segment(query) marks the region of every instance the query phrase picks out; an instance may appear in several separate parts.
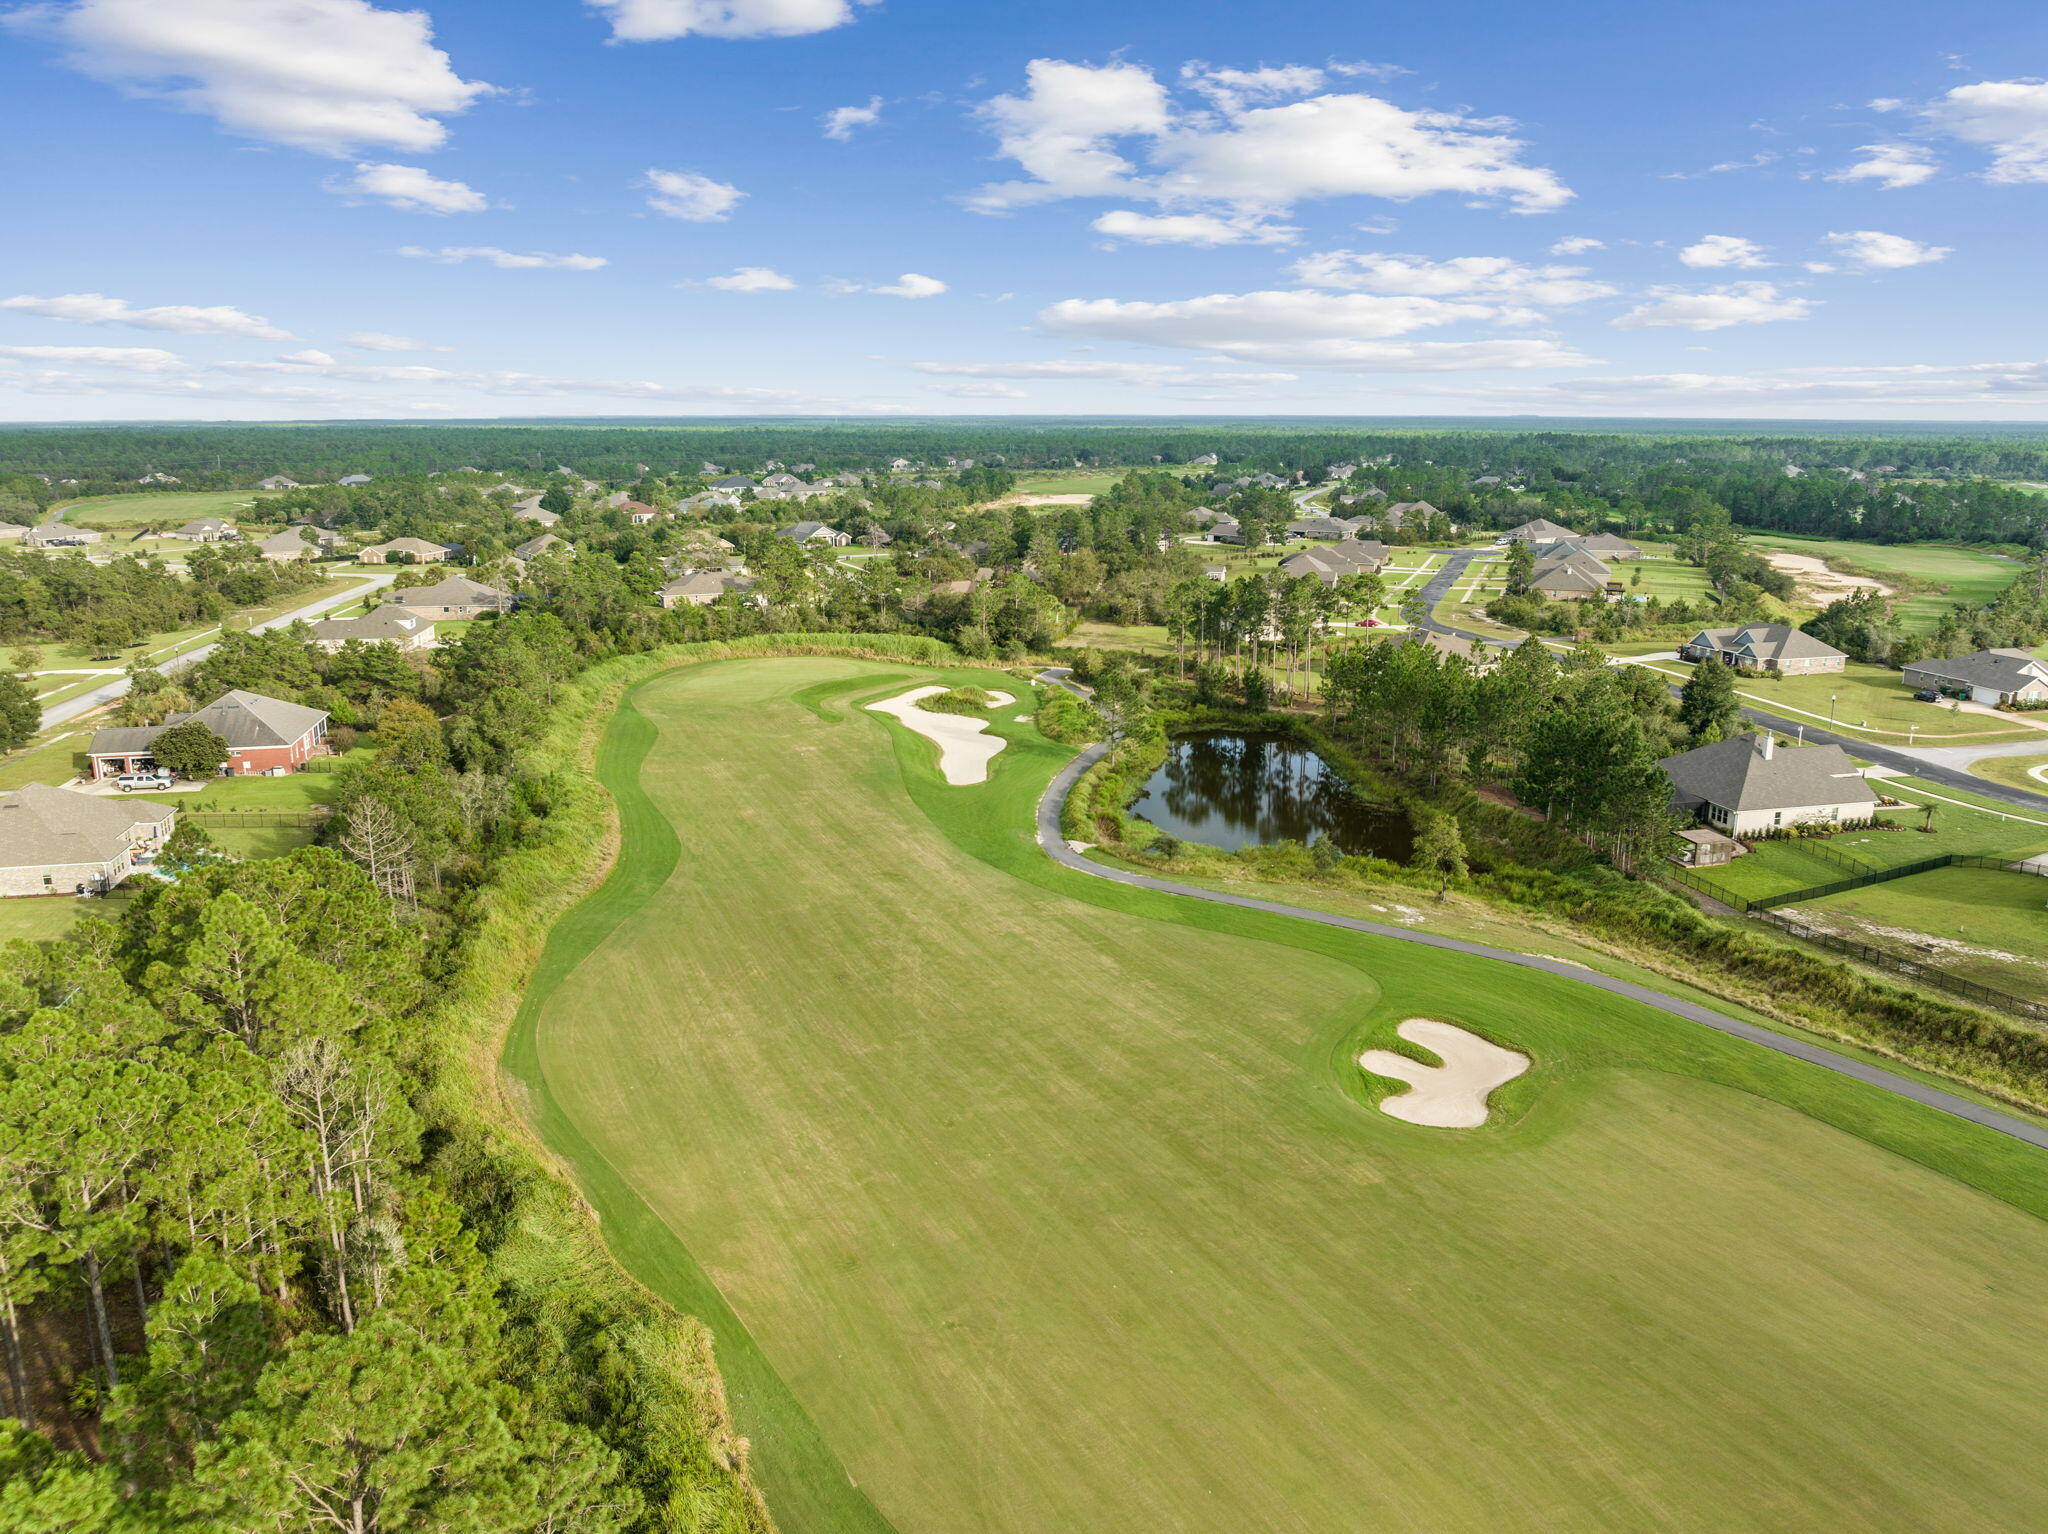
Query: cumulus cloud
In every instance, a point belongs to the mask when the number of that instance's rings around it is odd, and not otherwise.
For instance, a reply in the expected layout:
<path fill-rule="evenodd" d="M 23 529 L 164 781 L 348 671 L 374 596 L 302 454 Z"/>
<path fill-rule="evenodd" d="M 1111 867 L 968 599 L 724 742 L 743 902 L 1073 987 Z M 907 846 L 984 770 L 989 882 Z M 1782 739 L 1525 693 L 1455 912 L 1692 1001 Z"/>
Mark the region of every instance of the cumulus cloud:
<path fill-rule="evenodd" d="M 131 348 L 49 345 L 0 345 L 0 357 L 29 361 L 85 364 L 138 373 L 164 373 L 184 370 L 186 364 L 176 354 L 157 348 Z"/>
<path fill-rule="evenodd" d="M 1528 318 L 1527 313 L 1493 304 L 1419 296 L 1266 291 L 1241 294 L 1212 294 L 1176 302 L 1063 299 L 1037 315 L 1043 328 L 1065 334 L 1210 352 L 1234 360 L 1292 366 L 1404 371 L 1473 367 L 1577 366 L 1586 359 L 1550 340 L 1499 339 L 1469 342 L 1388 344 L 1388 339 L 1426 328 L 1467 321 Z"/>
<path fill-rule="evenodd" d="M 1437 110 L 1410 111 L 1363 92 L 1327 92 L 1258 105 L 1322 86 L 1319 70 L 1218 71 L 1199 65 L 1182 87 L 1204 99 L 1197 105 L 1178 99 L 1148 68 L 1123 61 L 1099 66 L 1042 58 L 1028 64 L 1025 91 L 985 102 L 980 115 L 997 136 L 1001 154 L 1017 163 L 1028 178 L 983 186 L 969 198 L 969 207 L 992 213 L 1073 197 L 1118 197 L 1162 203 L 1175 212 L 1220 205 L 1246 217 L 1283 212 L 1299 201 L 1348 196 L 1411 198 L 1447 191 L 1529 212 L 1558 208 L 1573 195 L 1551 171 L 1522 163 L 1523 142 L 1506 135 L 1502 121 Z"/>
<path fill-rule="evenodd" d="M 757 266 L 738 267 L 733 273 L 706 279 L 704 285 L 729 292 L 746 293 L 793 290 L 799 285 L 791 278 L 770 268 Z"/>
<path fill-rule="evenodd" d="M 1707 235 L 1698 242 L 1679 251 L 1679 260 L 1687 265 L 1700 268 L 1757 268 L 1770 266 L 1765 249 L 1747 238 L 1727 235 Z"/>
<path fill-rule="evenodd" d="M 699 173 L 649 169 L 640 184 L 648 191 L 647 206 L 665 216 L 692 222 L 725 222 L 746 194 L 736 188 Z"/>
<path fill-rule="evenodd" d="M 290 332 L 232 306 L 169 305 L 137 308 L 122 300 L 95 293 L 79 293 L 42 297 L 23 294 L 0 301 L 0 309 L 16 310 L 63 321 L 189 334 L 217 334 L 265 340 L 291 339 Z"/>
<path fill-rule="evenodd" d="M 1563 307 L 1618 293 L 1616 285 L 1587 278 L 1584 266 L 1525 266 L 1505 257 L 1467 256 L 1438 261 L 1416 256 L 1339 250 L 1307 256 L 1292 268 L 1296 280 L 1310 286 L 1398 295 L 1441 297 L 1472 295 Z"/>
<path fill-rule="evenodd" d="M 331 354 L 311 348 L 294 353 L 282 354 L 278 360 L 282 362 L 323 366 L 335 364 L 336 360 Z"/>
<path fill-rule="evenodd" d="M 607 258 L 578 254 L 555 254 L 544 252 L 518 253 L 495 247 L 452 247 L 430 248 L 406 246 L 397 251 L 401 256 L 432 261 L 441 264 L 459 264 L 472 260 L 479 260 L 502 269 L 596 270 L 609 264 Z"/>
<path fill-rule="evenodd" d="M 827 112 L 820 119 L 826 138 L 842 141 L 850 139 L 856 129 L 871 126 L 879 121 L 884 101 L 880 95 L 871 97 L 865 106 L 842 106 Z"/>
<path fill-rule="evenodd" d="M 1879 413 L 1905 406 L 1943 408 L 2019 407 L 2034 415 L 2048 398 L 2048 364 L 2037 360 L 1946 365 L 1818 366 L 1734 374 L 1678 373 L 1581 377 L 1528 386 L 1502 386 L 1494 391 L 1496 403 L 1523 405 L 1583 403 L 1636 411 L 1677 407 L 1782 406 L 1789 410 L 1819 406 L 1867 406 Z"/>
<path fill-rule="evenodd" d="M 345 336 L 345 344 L 357 349 L 388 353 L 421 351 L 430 349 L 424 342 L 409 337 L 377 331 L 358 331 Z"/>
<path fill-rule="evenodd" d="M 364 0 L 58 0 L 13 11 L 0 22 L 60 44 L 65 62 L 84 74 L 207 116 L 235 134 L 336 156 L 370 145 L 418 152 L 440 146 L 448 131 L 439 118 L 461 112 L 493 87 L 458 77 L 445 53 L 433 46 L 431 20 L 423 10 L 383 10 Z"/>
<path fill-rule="evenodd" d="M 1567 256 L 1605 248 L 1604 242 L 1595 238 L 1583 236 L 1573 236 L 1558 240 L 1550 248 L 1549 253 L 1553 255 Z"/>
<path fill-rule="evenodd" d="M 1011 385 L 997 382 L 964 382 L 952 384 L 929 384 L 923 386 L 927 391 L 958 398 L 981 399 L 1024 399 L 1029 397 L 1028 393 Z"/>
<path fill-rule="evenodd" d="M 1860 146 L 1855 152 L 1864 158 L 1830 174 L 1825 179 L 1838 182 L 1874 180 L 1884 189 L 1897 189 L 1921 184 L 1937 174 L 1939 166 L 1931 151 L 1919 145 L 1890 142 Z"/>
<path fill-rule="evenodd" d="M 1110 238 L 1145 244 L 1183 244 L 1204 247 L 1246 243 L 1289 244 L 1300 234 L 1299 228 L 1271 223 L 1257 216 L 1209 212 L 1146 214 L 1131 210 L 1113 210 L 1095 218 L 1090 228 Z"/>
<path fill-rule="evenodd" d="M 1751 281 L 1702 290 L 1687 290 L 1664 287 L 1650 289 L 1650 299 L 1611 321 L 1617 329 L 1674 328 L 1702 331 L 1808 317 L 1816 301 L 1785 295 L 1772 283 Z"/>
<path fill-rule="evenodd" d="M 629 42 L 670 40 L 693 35 L 728 39 L 800 36 L 825 31 L 850 23 L 856 17 L 856 5 L 870 4 L 874 0 L 588 0 L 592 7 L 609 19 L 614 41 Z"/>
<path fill-rule="evenodd" d="M 1991 182 L 2013 184 L 2048 182 L 2048 82 L 2032 78 L 1982 82 L 1953 89 L 1934 101 L 1912 108 L 1932 130 L 1965 143 L 1989 149 L 1992 159 L 1982 177 Z"/>
<path fill-rule="evenodd" d="M 1952 253 L 1952 248 L 1931 246 L 1906 237 L 1870 230 L 1827 233 L 1826 239 L 1839 255 L 1866 270 L 1898 269 L 1937 262 Z"/>
<path fill-rule="evenodd" d="M 393 164 L 358 164 L 354 178 L 329 184 L 332 191 L 374 197 L 398 209 L 443 215 L 484 211 L 491 206 L 488 197 L 462 182 L 435 177 L 422 168 Z"/>
<path fill-rule="evenodd" d="M 1071 358 L 1015 363 L 970 362 L 966 363 L 920 362 L 909 364 L 912 370 L 932 375 L 988 379 L 1105 381 L 1159 387 L 1249 387 L 1296 381 L 1297 374 L 1282 372 L 1244 373 L 1196 372 L 1178 363 L 1125 362 L 1087 358 Z"/>

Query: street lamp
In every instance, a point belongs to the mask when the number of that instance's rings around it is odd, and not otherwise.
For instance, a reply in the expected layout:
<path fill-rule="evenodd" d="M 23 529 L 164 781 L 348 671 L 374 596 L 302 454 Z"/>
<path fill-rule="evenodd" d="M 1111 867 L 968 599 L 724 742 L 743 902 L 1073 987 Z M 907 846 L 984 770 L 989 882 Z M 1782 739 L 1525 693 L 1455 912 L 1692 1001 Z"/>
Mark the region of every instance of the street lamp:
<path fill-rule="evenodd" d="M 1831 726 L 1834 725 L 1837 696 L 1836 694 L 1831 694 L 1830 701 L 1830 710 L 1829 721 Z"/>

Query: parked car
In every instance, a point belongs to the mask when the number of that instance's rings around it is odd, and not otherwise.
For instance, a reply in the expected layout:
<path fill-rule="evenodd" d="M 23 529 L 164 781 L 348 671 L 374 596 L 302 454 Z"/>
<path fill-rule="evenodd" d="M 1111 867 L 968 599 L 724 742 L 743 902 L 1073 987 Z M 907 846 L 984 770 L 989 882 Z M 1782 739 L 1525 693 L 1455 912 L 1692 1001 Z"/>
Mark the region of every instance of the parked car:
<path fill-rule="evenodd" d="M 1940 700 L 1942 695 L 1939 691 L 1932 689 L 1922 689 L 1912 694 L 1914 701 L 1935 702 Z"/>
<path fill-rule="evenodd" d="M 162 790 L 174 782 L 174 774 L 167 769 L 160 768 L 149 771 L 124 773 L 115 780 L 123 793 L 139 790 Z"/>

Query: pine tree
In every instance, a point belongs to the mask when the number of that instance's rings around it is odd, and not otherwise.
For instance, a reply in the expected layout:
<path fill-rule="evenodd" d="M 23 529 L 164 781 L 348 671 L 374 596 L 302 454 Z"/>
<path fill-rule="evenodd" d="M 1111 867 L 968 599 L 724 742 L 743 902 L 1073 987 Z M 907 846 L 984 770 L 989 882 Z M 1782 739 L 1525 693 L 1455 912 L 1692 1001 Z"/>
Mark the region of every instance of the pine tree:
<path fill-rule="evenodd" d="M 1740 723 L 1741 712 L 1732 669 L 1711 658 L 1697 663 L 1681 691 L 1679 720 L 1693 746 L 1715 743 L 1736 733 Z"/>

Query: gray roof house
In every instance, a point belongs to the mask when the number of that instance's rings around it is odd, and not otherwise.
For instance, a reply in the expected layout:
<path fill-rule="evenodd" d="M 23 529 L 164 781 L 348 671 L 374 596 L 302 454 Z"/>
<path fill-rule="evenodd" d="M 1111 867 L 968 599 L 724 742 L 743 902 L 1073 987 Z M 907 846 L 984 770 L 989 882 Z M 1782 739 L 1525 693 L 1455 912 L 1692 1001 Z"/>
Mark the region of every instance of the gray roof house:
<path fill-rule="evenodd" d="M 731 475 L 711 482 L 709 488 L 721 490 L 738 491 L 760 488 L 755 480 L 745 475 Z"/>
<path fill-rule="evenodd" d="M 2023 649 L 1999 648 L 1953 658 L 1923 660 L 1903 668 L 1903 679 L 1908 687 L 1948 690 L 1967 688 L 1973 701 L 1992 705 L 2048 702 L 2048 662 Z"/>
<path fill-rule="evenodd" d="M 216 517 L 203 517 L 189 522 L 167 535 L 184 541 L 215 542 L 235 539 L 240 536 L 233 524 Z"/>
<path fill-rule="evenodd" d="M 1778 748 L 1774 734 L 1744 734 L 1664 759 L 1659 763 L 1673 785 L 1673 807 L 1695 814 L 1725 835 L 1736 837 L 1760 834 L 1795 824 L 1838 823 L 1854 824 L 1871 819 L 1880 800 L 1846 752 L 1836 745 Z"/>
<path fill-rule="evenodd" d="M 398 556 L 409 556 L 413 563 L 443 563 L 453 551 L 448 547 L 412 537 L 402 537 L 362 549 L 357 555 L 359 562 L 374 564 L 405 561 Z"/>
<path fill-rule="evenodd" d="M 341 541 L 338 535 L 320 533 L 302 526 L 293 526 L 260 540 L 255 547 L 267 560 L 280 561 L 313 557 Z"/>
<path fill-rule="evenodd" d="M 360 474 L 354 474 L 341 477 L 336 484 L 345 487 L 355 487 L 371 483 L 371 476 Z"/>
<path fill-rule="evenodd" d="M 63 894 L 110 889 L 151 858 L 174 827 L 176 808 L 148 801 L 101 797 L 33 782 L 0 795 L 0 896 Z"/>
<path fill-rule="evenodd" d="M 556 549 L 570 550 L 571 546 L 555 533 L 544 533 L 517 546 L 512 551 L 513 557 L 524 562 Z"/>
<path fill-rule="evenodd" d="M 1534 545 L 1566 539 L 1574 539 L 1578 536 L 1570 528 L 1546 519 L 1536 519 L 1508 531 L 1502 535 L 1501 542 L 1521 541 Z"/>
<path fill-rule="evenodd" d="M 435 629 L 431 620 L 402 606 L 388 605 L 361 617 L 323 620 L 310 624 L 313 640 L 322 650 L 334 652 L 352 640 L 366 644 L 391 643 L 403 651 L 429 647 L 433 644 Z"/>
<path fill-rule="evenodd" d="M 459 574 L 428 586 L 389 590 L 384 594 L 383 605 L 400 607 L 423 618 L 455 621 L 475 618 L 485 614 L 509 611 L 516 600 L 511 594 Z"/>
<path fill-rule="evenodd" d="M 87 753 L 95 780 L 145 766 L 156 736 L 171 726 L 194 722 L 207 726 L 228 745 L 231 757 L 224 770 L 232 774 L 252 774 L 299 767 L 325 735 L 328 716 L 324 711 L 241 690 L 230 690 L 200 710 L 169 716 L 164 725 L 96 730 Z"/>
<path fill-rule="evenodd" d="M 853 541 L 849 535 L 817 521 L 803 521 L 778 529 L 776 536 L 801 544 L 820 541 L 836 547 L 846 546 Z"/>
<path fill-rule="evenodd" d="M 267 490 L 281 490 L 301 487 L 299 482 L 280 474 L 267 477 L 259 482 L 259 488 Z"/>
<path fill-rule="evenodd" d="M 1352 530 L 1350 524 L 1327 517 L 1309 517 L 1290 522 L 1285 529 L 1289 534 L 1317 540 L 1339 540 L 1348 538 Z"/>
<path fill-rule="evenodd" d="M 658 594 L 662 607 L 671 609 L 681 605 L 703 606 L 711 604 L 729 592 L 745 597 L 759 584 L 754 577 L 742 573 L 726 571 L 722 572 L 697 572 L 680 577 L 664 586 Z M 752 597 L 753 605 L 765 606 L 765 597 Z"/>
<path fill-rule="evenodd" d="M 1376 572 L 1388 562 L 1391 552 L 1385 544 L 1375 541 L 1346 540 L 1335 544 L 1305 549 L 1281 562 L 1279 572 L 1292 578 L 1313 577 L 1332 587 L 1346 576 Z"/>
<path fill-rule="evenodd" d="M 1783 625 L 1758 623 L 1738 627 L 1702 630 L 1679 649 L 1680 658 L 1693 663 L 1714 657 L 1740 669 L 1777 672 L 1790 675 L 1841 672 L 1846 664 L 1846 654 L 1801 631 Z"/>

